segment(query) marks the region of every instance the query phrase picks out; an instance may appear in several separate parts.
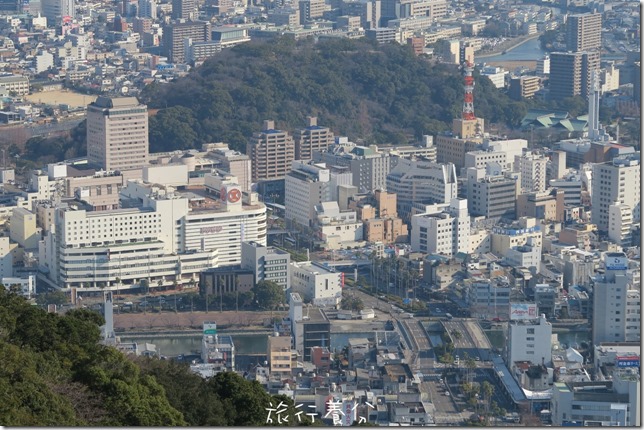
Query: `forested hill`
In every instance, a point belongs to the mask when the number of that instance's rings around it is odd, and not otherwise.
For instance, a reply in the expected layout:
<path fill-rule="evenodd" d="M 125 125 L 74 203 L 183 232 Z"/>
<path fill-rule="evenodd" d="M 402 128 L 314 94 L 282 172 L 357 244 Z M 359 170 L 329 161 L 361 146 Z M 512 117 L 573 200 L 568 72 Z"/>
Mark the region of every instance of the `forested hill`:
<path fill-rule="evenodd" d="M 127 357 L 116 349 L 99 344 L 102 316 L 85 309 L 73 310 L 62 316 L 50 313 L 28 303 L 23 298 L 8 292 L 0 284 L 0 399 L 0 426 L 231 426 L 262 426 L 266 424 L 267 408 L 282 402 L 288 406 L 288 414 L 293 417 L 295 412 L 293 401 L 285 396 L 270 396 L 257 381 L 249 381 L 233 372 L 223 372 L 206 381 L 192 372 L 186 366 L 172 361 Z M 312 425 L 310 417 L 303 417 L 299 425 Z M 292 421 L 280 425 L 295 425 Z"/>
<path fill-rule="evenodd" d="M 463 97 L 463 76 L 455 65 L 431 64 L 427 59 L 414 56 L 410 48 L 396 44 L 376 45 L 364 39 L 357 40 L 341 39 L 316 42 L 309 40 L 295 42 L 286 38 L 266 43 L 252 42 L 221 52 L 189 75 L 169 84 L 151 84 L 143 90 L 142 99 L 151 108 L 160 109 L 150 120 L 151 151 L 191 148 L 206 142 L 223 141 L 241 149 L 254 131 L 259 131 L 263 120 L 274 119 L 278 128 L 293 130 L 305 126 L 307 116 L 318 116 L 318 124 L 331 127 L 336 133 L 355 139 L 362 138 L 368 143 L 402 143 L 411 138 L 450 129 L 452 119 L 460 115 Z M 489 122 L 517 124 L 526 111 L 524 104 L 512 101 L 494 87 L 488 79 L 478 78 L 475 89 L 475 112 Z"/>

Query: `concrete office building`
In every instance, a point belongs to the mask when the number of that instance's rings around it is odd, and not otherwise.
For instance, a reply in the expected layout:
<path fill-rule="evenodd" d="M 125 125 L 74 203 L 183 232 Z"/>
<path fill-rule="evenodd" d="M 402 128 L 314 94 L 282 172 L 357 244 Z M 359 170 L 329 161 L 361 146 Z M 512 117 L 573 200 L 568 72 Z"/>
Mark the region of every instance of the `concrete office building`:
<path fill-rule="evenodd" d="M 156 21 L 157 15 L 157 4 L 156 0 L 138 0 L 138 14 L 137 12 L 139 18 L 149 18 Z"/>
<path fill-rule="evenodd" d="M 566 207 L 579 207 L 582 203 L 582 197 L 583 183 L 579 174 L 572 173 L 560 179 L 551 179 L 549 182 L 549 187 L 558 189 L 564 191 L 564 203 Z"/>
<path fill-rule="evenodd" d="M 554 52 L 550 54 L 551 64 L 549 90 L 549 97 L 553 100 L 561 100 L 569 97 L 580 96 L 585 98 L 589 95 L 591 87 L 591 72 L 600 69 L 600 53 L 597 51 L 585 51 L 583 52 Z"/>
<path fill-rule="evenodd" d="M 536 70 L 536 76 L 543 77 L 547 77 L 550 73 L 550 59 L 549 55 L 545 55 L 544 57 L 538 60 L 537 59 Z"/>
<path fill-rule="evenodd" d="M 535 320 L 522 320 L 512 321 L 509 323 L 507 356 L 507 365 L 511 368 L 516 361 L 529 361 L 537 365 L 551 363 L 552 359 L 552 324 L 547 321 L 546 316 L 542 314 Z"/>
<path fill-rule="evenodd" d="M 329 147 L 333 145 L 335 138 L 333 132 L 328 128 L 317 125 L 317 117 L 307 117 L 308 126 L 295 132 L 295 160 L 310 160 L 313 156 L 313 151 L 318 151 L 323 152 L 327 151 Z"/>
<path fill-rule="evenodd" d="M 597 225 L 599 231 L 607 232 L 609 228 L 609 206 L 617 202 L 627 205 L 631 208 L 634 224 L 640 221 L 640 200 L 641 184 L 640 171 L 640 152 L 614 158 L 612 162 L 597 164 L 593 165 L 592 186 L 592 223 Z"/>
<path fill-rule="evenodd" d="M 69 206 L 56 209 L 55 230 L 47 233 L 39 248 L 39 261 L 51 284 L 60 288 L 81 287 L 120 289 L 138 288 L 141 280 L 147 280 L 151 288 L 161 285 L 171 285 L 175 280 L 180 284 L 196 279 L 201 271 L 210 267 L 239 265 L 241 261 L 241 242 L 246 240 L 266 244 L 266 208 L 254 193 L 244 196 L 236 184 L 221 182 L 217 187 L 217 195 L 213 196 L 204 188 L 192 188 L 188 191 L 179 191 L 173 188 L 130 181 L 120 192 L 124 209 L 90 212 L 78 207 Z"/>
<path fill-rule="evenodd" d="M 442 164 L 419 160 L 400 159 L 387 177 L 387 190 L 397 195 L 398 214 L 406 221 L 410 222 L 411 208 L 414 203 L 450 203 L 457 195 L 457 178 L 456 169 L 453 163 Z"/>
<path fill-rule="evenodd" d="M 178 20 L 195 20 L 197 17 L 197 5 L 195 0 L 172 0 L 172 18 Z"/>
<path fill-rule="evenodd" d="M 360 146 L 348 141 L 347 137 L 336 137 L 335 144 L 325 152 L 313 150 L 313 160 L 316 162 L 322 162 L 329 166 L 335 166 L 347 168 L 352 175 L 352 185 L 357 187 L 360 192 L 369 192 L 378 189 L 387 189 L 387 174 L 389 173 L 391 164 L 391 157 L 387 154 L 379 151 L 377 147 L 373 146 L 368 147 Z"/>
<path fill-rule="evenodd" d="M 303 25 L 309 21 L 317 19 L 322 18 L 324 11 L 327 10 L 327 7 L 324 0 L 299 0 L 299 6 L 300 24 Z"/>
<path fill-rule="evenodd" d="M 268 179 L 283 179 L 291 169 L 295 154 L 295 146 L 293 138 L 285 131 L 275 129 L 275 122 L 267 120 L 263 122 L 263 127 L 261 132 L 254 133 L 247 144 L 246 154 L 251 158 L 252 172 L 251 176 L 253 182 Z"/>
<path fill-rule="evenodd" d="M 602 39 L 602 13 L 587 13 L 581 14 L 568 15 L 566 23 L 566 46 L 568 51 L 573 52 L 596 50 L 601 49 Z"/>
<path fill-rule="evenodd" d="M 541 219 L 547 221 L 564 222 L 565 214 L 564 191 L 556 189 L 552 189 L 545 191 L 521 193 L 517 198 L 516 207 L 516 217 L 522 217 L 526 216 Z"/>
<path fill-rule="evenodd" d="M 487 168 L 468 168 L 466 173 L 467 175 L 467 196 L 470 214 L 474 216 L 485 216 L 486 218 L 497 219 L 501 218 L 514 219 L 516 212 L 516 200 L 519 193 L 519 181 L 514 177 L 506 173 L 504 174 L 500 168 L 489 168 L 495 163 L 489 163 Z"/>
<path fill-rule="evenodd" d="M 291 262 L 291 288 L 293 292 L 299 293 L 302 298 L 316 306 L 326 307 L 324 306 L 336 307 L 340 303 L 342 296 L 342 274 L 320 264 L 315 262 L 305 261 L 307 262 Z"/>
<path fill-rule="evenodd" d="M 17 95 L 21 96 L 29 94 L 29 78 L 25 76 L 12 75 L 8 76 L 0 76 L 0 92 L 6 92 L 7 94 L 14 91 Z"/>
<path fill-rule="evenodd" d="M 505 82 L 506 76 L 510 73 L 501 67 L 491 66 L 484 66 L 480 72 L 481 76 L 487 76 L 496 88 L 501 89 L 505 87 Z"/>
<path fill-rule="evenodd" d="M 608 252 L 603 255 L 605 274 L 596 275 L 593 280 L 593 344 L 598 345 L 604 342 L 640 342 L 641 338 L 640 321 L 640 291 L 633 288 L 627 276 L 628 262 L 627 256 L 623 253 Z"/>
<path fill-rule="evenodd" d="M 520 101 L 524 99 L 532 99 L 541 87 L 541 78 L 537 76 L 522 76 L 510 79 L 509 93 L 509 97 L 514 100 Z"/>
<path fill-rule="evenodd" d="M 219 168 L 233 175 L 236 179 L 243 192 L 250 192 L 251 188 L 252 164 L 249 156 L 238 151 L 230 149 L 227 143 L 217 143 L 215 144 L 207 144 L 206 147 L 209 151 L 208 156 L 214 160 L 219 161 Z"/>
<path fill-rule="evenodd" d="M 515 156 L 514 171 L 521 173 L 521 191 L 526 192 L 541 192 L 546 190 L 546 174 L 547 158 L 540 154 L 528 152 L 520 156 Z"/>
<path fill-rule="evenodd" d="M 277 26 L 300 27 L 300 20 L 299 9 L 295 9 L 288 7 L 282 7 L 269 10 L 267 14 L 267 22 L 274 24 Z"/>
<path fill-rule="evenodd" d="M 341 6 L 342 14 L 348 16 L 356 16 L 360 18 L 360 24 L 363 29 L 373 29 L 378 27 L 381 19 L 381 0 L 343 0 Z"/>
<path fill-rule="evenodd" d="M 470 219 L 467 208 L 467 200 L 454 198 L 443 211 L 434 213 L 414 215 L 411 219 L 412 230 L 411 235 L 411 247 L 413 252 L 420 252 L 428 254 L 439 254 L 451 257 L 459 252 L 469 253 Z"/>
<path fill-rule="evenodd" d="M 480 150 L 466 152 L 464 167 L 466 169 L 471 167 L 479 169 L 480 168 L 486 168 L 488 163 L 498 163 L 504 171 L 510 170 L 511 164 L 508 165 L 507 160 L 507 153 L 502 151 Z"/>
<path fill-rule="evenodd" d="M 147 106 L 142 104 L 134 97 L 112 97 L 100 96 L 87 108 L 87 152 L 88 163 L 95 165 L 107 171 L 118 170 L 122 171 L 140 169 L 148 164 L 149 145 L 148 140 L 148 117 Z"/>
<path fill-rule="evenodd" d="M 286 175 L 285 182 L 285 218 L 288 224 L 295 223 L 307 228 L 317 219 L 315 206 L 325 202 L 330 201 L 331 188 L 330 177 L 330 172 L 324 163 L 318 163 L 297 161 L 293 161 L 292 166 L 292 170 Z"/>
<path fill-rule="evenodd" d="M 639 374 L 633 369 L 626 368 L 613 371 L 610 380 L 598 380 L 583 382 L 554 382 L 551 403 L 552 425 L 557 427 L 566 426 L 578 426 L 599 427 L 608 426 L 631 427 L 641 427 L 641 384 Z"/>
<path fill-rule="evenodd" d="M 24 208 L 15 208 L 12 213 L 10 223 L 10 238 L 19 244 L 24 249 L 29 250 L 38 249 L 38 244 L 41 238 L 41 229 L 37 227 L 36 215 L 30 211 Z"/>
<path fill-rule="evenodd" d="M 194 21 L 186 21 L 169 24 L 163 28 L 163 53 L 168 59 L 169 63 L 182 63 L 186 62 L 185 43 L 186 38 L 191 39 L 192 43 L 206 42 L 212 39 L 210 22 Z"/>
<path fill-rule="evenodd" d="M 265 246 L 262 242 L 249 241 L 241 243 L 241 268 L 252 271 L 255 275 L 255 282 L 266 281 L 271 281 L 276 283 L 282 287 L 286 293 L 290 288 L 291 277 L 290 272 L 290 254 L 277 248 Z"/>
<path fill-rule="evenodd" d="M 74 0 L 41 0 L 42 15 L 47 18 L 47 22 L 48 26 L 53 27 L 61 23 L 61 18 L 68 16 L 74 18 L 75 16 L 75 7 Z"/>

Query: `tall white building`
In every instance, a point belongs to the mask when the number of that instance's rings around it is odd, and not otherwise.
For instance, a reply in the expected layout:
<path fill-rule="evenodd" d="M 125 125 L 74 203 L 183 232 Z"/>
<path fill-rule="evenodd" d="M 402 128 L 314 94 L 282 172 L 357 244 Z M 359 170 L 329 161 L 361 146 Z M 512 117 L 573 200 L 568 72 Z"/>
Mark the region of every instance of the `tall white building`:
<path fill-rule="evenodd" d="M 171 188 L 131 181 L 121 191 L 121 205 L 129 208 L 89 212 L 78 207 L 62 206 L 56 210 L 55 226 L 40 244 L 39 252 L 41 271 L 47 273 L 52 284 L 60 288 L 77 287 L 106 288 L 138 288 L 142 280 L 147 280 L 150 287 L 172 284 L 175 280 L 180 284 L 195 279 L 202 270 L 217 266 L 237 265 L 241 263 L 241 243 L 246 240 L 266 244 L 266 209 L 255 194 L 243 196 L 237 184 L 222 184 L 215 196 L 210 195 L 207 190 L 192 188 L 184 193 Z"/>
<path fill-rule="evenodd" d="M 619 245 L 626 247 L 632 245 L 632 231 L 631 231 L 633 224 L 632 209 L 627 205 L 616 202 L 609 206 L 609 219 L 608 236 L 610 240 Z"/>
<path fill-rule="evenodd" d="M 247 155 L 229 148 L 228 144 L 221 143 L 203 145 L 209 149 L 208 157 L 218 161 L 220 169 L 225 171 L 236 177 L 239 184 L 243 192 L 251 192 L 251 179 L 252 169 L 250 157 Z"/>
<path fill-rule="evenodd" d="M 516 361 L 530 361 L 535 364 L 539 365 L 543 363 L 547 364 L 552 361 L 552 325 L 546 320 L 546 316 L 542 314 L 537 320 L 525 320 L 511 321 L 509 325 L 508 338 L 507 364 L 510 368 Z"/>
<path fill-rule="evenodd" d="M 147 106 L 139 103 L 135 97 L 125 97 L 113 98 L 100 96 L 87 108 L 87 148 L 88 162 L 108 171 L 119 170 L 130 170 L 142 168 L 148 164 L 149 145 L 148 140 L 148 117 Z"/>
<path fill-rule="evenodd" d="M 317 163 L 302 161 L 293 161 L 292 166 L 292 170 L 286 175 L 285 182 L 285 217 L 288 223 L 294 222 L 302 226 L 309 227 L 317 218 L 315 207 L 323 202 L 330 201 L 331 197 L 330 171 L 326 167 L 325 163 Z"/>
<path fill-rule="evenodd" d="M 411 241 L 412 251 L 452 256 L 459 252 L 469 252 L 470 218 L 468 212 L 466 199 L 453 199 L 442 212 L 414 215 L 411 219 L 412 226 Z"/>
<path fill-rule="evenodd" d="M 35 58 L 36 73 L 41 73 L 53 67 L 54 67 L 54 55 L 47 51 L 43 51 L 39 54 Z"/>
<path fill-rule="evenodd" d="M 632 210 L 633 222 L 637 223 L 640 219 L 640 195 L 641 189 L 640 166 L 640 152 L 617 157 L 610 162 L 593 165 L 592 184 L 592 223 L 597 225 L 599 231 L 607 232 L 609 228 L 609 206 L 618 201 L 629 206 Z"/>
<path fill-rule="evenodd" d="M 501 67 L 489 66 L 484 66 L 480 72 L 481 76 L 487 76 L 496 88 L 500 89 L 504 88 L 506 76 L 510 73 Z"/>
<path fill-rule="evenodd" d="M 413 160 L 400 158 L 396 165 L 387 176 L 387 191 L 397 194 L 398 215 L 403 219 L 410 222 L 411 208 L 414 203 L 448 203 L 457 197 L 457 177 L 455 165 L 451 163 L 442 164 L 421 160 Z"/>
<path fill-rule="evenodd" d="M 538 192 L 545 191 L 546 187 L 546 178 L 547 158 L 542 155 L 529 152 L 519 156 L 515 156 L 514 169 L 515 172 L 520 172 L 521 176 L 521 190 L 524 192 Z"/>
<path fill-rule="evenodd" d="M 626 254 L 606 252 L 603 257 L 605 269 L 605 274 L 596 276 L 594 280 L 593 293 L 593 344 L 598 345 L 603 342 L 639 342 L 641 337 L 640 322 L 640 291 L 634 289 L 627 276 L 628 260 Z"/>

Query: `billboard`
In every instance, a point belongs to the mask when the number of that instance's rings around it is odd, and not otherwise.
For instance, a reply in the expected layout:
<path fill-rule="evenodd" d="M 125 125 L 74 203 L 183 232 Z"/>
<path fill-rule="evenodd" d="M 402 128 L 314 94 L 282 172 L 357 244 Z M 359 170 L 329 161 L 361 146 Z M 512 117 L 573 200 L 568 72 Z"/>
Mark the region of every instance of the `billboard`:
<path fill-rule="evenodd" d="M 640 365 L 640 357 L 638 356 L 617 356 L 616 359 L 616 363 L 617 367 L 639 367 Z"/>
<path fill-rule="evenodd" d="M 606 270 L 627 270 L 628 266 L 628 259 L 625 254 L 621 253 L 608 253 L 605 257 L 605 264 Z"/>
<path fill-rule="evenodd" d="M 523 303 L 510 303 L 510 320 L 522 320 L 537 319 L 537 305 L 530 303 L 531 304 Z"/>

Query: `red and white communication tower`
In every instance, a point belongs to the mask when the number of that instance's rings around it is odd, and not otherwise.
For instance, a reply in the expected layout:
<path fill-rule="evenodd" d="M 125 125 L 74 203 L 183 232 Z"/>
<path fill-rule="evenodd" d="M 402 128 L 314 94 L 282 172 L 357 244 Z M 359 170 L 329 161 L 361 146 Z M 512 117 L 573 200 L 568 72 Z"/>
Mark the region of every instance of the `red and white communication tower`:
<path fill-rule="evenodd" d="M 465 72 L 464 83 L 464 100 L 462 114 L 462 120 L 475 120 L 476 118 L 474 111 L 473 97 L 474 81 L 473 74 L 474 66 L 472 62 L 466 61 L 464 64 L 463 68 Z"/>

